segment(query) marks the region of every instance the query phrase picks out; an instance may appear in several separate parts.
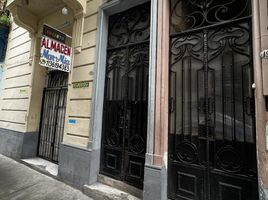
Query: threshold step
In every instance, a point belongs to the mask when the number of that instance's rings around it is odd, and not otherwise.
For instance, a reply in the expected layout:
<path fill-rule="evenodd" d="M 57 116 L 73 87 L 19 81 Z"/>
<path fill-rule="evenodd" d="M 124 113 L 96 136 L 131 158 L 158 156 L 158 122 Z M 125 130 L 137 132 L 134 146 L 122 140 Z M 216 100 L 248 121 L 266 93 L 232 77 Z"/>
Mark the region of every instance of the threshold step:
<path fill-rule="evenodd" d="M 101 183 L 94 183 L 96 184 L 89 185 L 85 185 L 84 188 L 84 194 L 96 200 L 140 200 L 140 199 L 130 194 L 115 188 Z"/>

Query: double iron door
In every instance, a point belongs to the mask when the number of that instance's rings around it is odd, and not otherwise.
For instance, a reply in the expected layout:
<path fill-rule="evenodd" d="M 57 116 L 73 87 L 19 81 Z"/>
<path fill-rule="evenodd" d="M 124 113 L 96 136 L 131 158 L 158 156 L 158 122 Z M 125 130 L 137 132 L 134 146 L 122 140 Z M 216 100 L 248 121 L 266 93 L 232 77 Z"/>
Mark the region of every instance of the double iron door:
<path fill-rule="evenodd" d="M 39 138 L 38 155 L 40 157 L 53 162 L 58 162 L 59 152 L 59 146 L 62 141 L 63 137 L 65 120 L 66 107 L 68 79 L 68 74 L 64 72 L 54 71 L 50 71 L 48 78 L 48 86 L 44 89 L 43 94 L 43 100 L 41 117 Z"/>
<path fill-rule="evenodd" d="M 239 14 L 233 14 L 248 5 L 248 1 L 228 1 L 229 4 L 224 1 L 201 1 L 207 6 L 201 7 L 198 2 L 176 0 L 172 7 L 188 8 L 188 20 L 192 13 L 192 18 L 197 12 L 206 11 L 202 17 L 197 18 L 195 22 L 189 20 L 183 22 L 184 18 L 176 12 L 172 19 L 174 29 L 170 37 L 170 108 L 169 137 L 169 198 L 179 200 L 258 200 L 255 138 L 254 93 L 252 89 L 253 77 L 252 73 L 251 28 L 250 17 L 236 19 Z M 227 15 L 219 14 L 222 10 L 216 10 L 222 5 L 229 9 L 225 12 L 233 11 Z M 241 7 L 233 10 L 229 7 L 232 2 L 238 2 Z M 212 12 L 216 9 L 214 15 L 207 15 Z"/>
<path fill-rule="evenodd" d="M 115 15 L 109 17 L 109 30 L 107 56 L 106 77 L 103 120 L 102 148 L 101 165 L 101 173 L 140 188 L 142 188 L 143 184 L 144 169 L 146 146 L 147 120 L 148 89 L 149 55 L 150 19 L 150 4 L 145 4 Z"/>

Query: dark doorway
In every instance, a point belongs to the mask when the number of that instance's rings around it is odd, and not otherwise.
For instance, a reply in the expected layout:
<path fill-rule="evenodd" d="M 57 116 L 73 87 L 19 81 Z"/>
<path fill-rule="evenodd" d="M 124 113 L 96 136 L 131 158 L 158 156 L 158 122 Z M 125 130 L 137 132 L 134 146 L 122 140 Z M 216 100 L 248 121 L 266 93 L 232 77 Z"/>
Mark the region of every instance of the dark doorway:
<path fill-rule="evenodd" d="M 130 184 L 137 187 L 142 188 L 143 184 L 144 169 L 146 146 L 147 120 L 148 87 L 149 55 L 150 23 L 150 4 L 147 3 L 118 14 L 114 15 L 109 18 L 109 28 L 106 73 L 106 82 L 104 102 L 103 123 L 102 145 L 101 168 L 101 173 L 103 174 Z"/>
<path fill-rule="evenodd" d="M 238 0 L 231 1 L 213 0 L 209 1 L 205 0 L 198 1 L 188 0 L 171 0 L 170 63 L 170 111 L 169 134 L 169 198 L 179 200 L 258 200 L 256 157 L 254 94 L 252 89 L 253 77 L 251 42 L 251 30 L 250 1 Z"/>
<path fill-rule="evenodd" d="M 68 73 L 57 71 L 50 71 L 48 77 L 48 83 L 46 87 L 43 92 L 43 100 L 41 117 L 40 126 L 40 130 L 38 152 L 38 156 L 53 162 L 58 162 L 59 150 L 59 146 L 62 141 L 63 137 L 64 129 L 65 117 L 66 105 L 68 86 Z"/>

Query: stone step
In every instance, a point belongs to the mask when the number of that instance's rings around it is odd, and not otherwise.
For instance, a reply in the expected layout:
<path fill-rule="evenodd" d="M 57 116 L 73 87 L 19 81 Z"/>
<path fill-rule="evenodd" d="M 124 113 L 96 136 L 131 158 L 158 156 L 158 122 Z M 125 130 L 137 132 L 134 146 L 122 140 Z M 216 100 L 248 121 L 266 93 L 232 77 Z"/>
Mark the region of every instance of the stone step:
<path fill-rule="evenodd" d="M 143 192 L 142 190 L 130 185 L 126 183 L 109 177 L 104 175 L 99 174 L 97 180 L 97 182 L 110 186 L 119 190 L 123 191 L 132 195 L 139 198 L 142 198 L 142 194 Z"/>
<path fill-rule="evenodd" d="M 140 199 L 130 194 L 115 188 L 101 183 L 94 183 L 96 184 L 89 185 L 85 185 L 84 188 L 84 194 L 94 199 L 95 200 L 140 200 Z"/>

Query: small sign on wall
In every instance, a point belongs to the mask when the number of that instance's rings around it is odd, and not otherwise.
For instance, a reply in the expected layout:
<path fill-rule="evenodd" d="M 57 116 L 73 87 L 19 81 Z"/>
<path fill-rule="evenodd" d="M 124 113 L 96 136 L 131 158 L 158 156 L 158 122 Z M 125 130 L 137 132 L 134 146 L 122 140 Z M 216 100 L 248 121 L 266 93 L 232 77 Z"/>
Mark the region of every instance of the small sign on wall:
<path fill-rule="evenodd" d="M 73 125 L 77 123 L 78 122 L 74 119 L 69 119 L 68 122 L 68 124 Z"/>
<path fill-rule="evenodd" d="M 28 92 L 28 90 L 26 89 L 20 89 L 19 92 L 21 94 L 27 94 Z"/>
<path fill-rule="evenodd" d="M 89 81 L 80 81 L 82 82 L 77 82 L 73 83 L 73 88 L 75 89 L 84 88 L 88 88 L 89 86 Z"/>
<path fill-rule="evenodd" d="M 263 59 L 268 59 L 268 50 L 264 50 L 260 53 L 260 57 Z"/>

